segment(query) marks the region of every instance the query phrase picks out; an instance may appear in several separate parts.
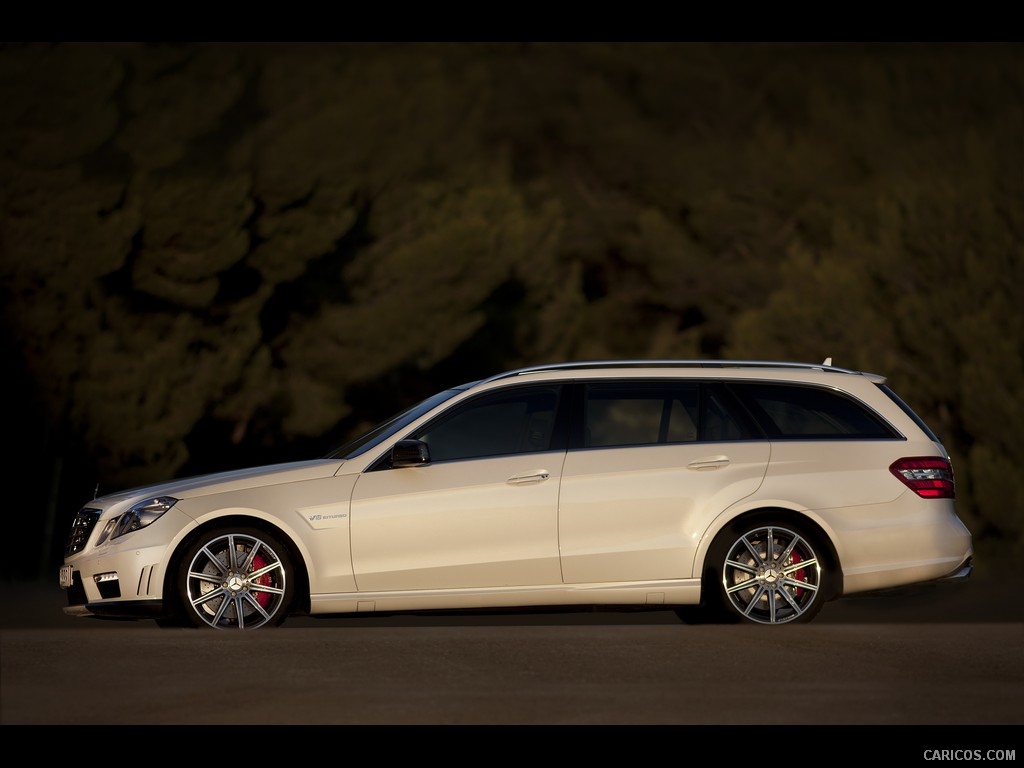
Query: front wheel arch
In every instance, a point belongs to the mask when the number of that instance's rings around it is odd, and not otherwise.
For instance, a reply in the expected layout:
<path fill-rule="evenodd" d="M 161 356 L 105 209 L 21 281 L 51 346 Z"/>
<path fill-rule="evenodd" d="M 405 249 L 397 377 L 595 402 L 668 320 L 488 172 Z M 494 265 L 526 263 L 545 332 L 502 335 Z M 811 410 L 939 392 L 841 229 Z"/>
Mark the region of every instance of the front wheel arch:
<path fill-rule="evenodd" d="M 309 580 L 304 560 L 291 538 L 283 531 L 261 519 L 237 515 L 210 520 L 191 532 L 176 548 L 165 569 L 163 589 L 164 617 L 157 622 L 159 626 L 167 628 L 195 627 L 184 606 L 179 583 L 184 560 L 193 550 L 195 543 L 217 531 L 249 529 L 253 532 L 266 536 L 276 542 L 286 556 L 290 566 L 289 602 L 283 609 L 287 612 L 279 617 L 282 622 L 287 616 L 308 615 L 310 608 L 310 597 Z"/>

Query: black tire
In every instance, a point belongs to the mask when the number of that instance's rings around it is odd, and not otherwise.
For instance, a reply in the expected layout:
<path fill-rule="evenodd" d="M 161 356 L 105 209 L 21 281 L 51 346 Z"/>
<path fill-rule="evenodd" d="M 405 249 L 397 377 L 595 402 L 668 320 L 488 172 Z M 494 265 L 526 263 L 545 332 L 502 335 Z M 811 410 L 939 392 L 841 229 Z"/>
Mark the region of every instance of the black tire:
<path fill-rule="evenodd" d="M 279 626 L 286 618 L 293 600 L 295 579 L 287 548 L 273 536 L 256 528 L 235 526 L 207 530 L 190 542 L 179 563 L 176 581 L 176 613 L 188 626 L 246 630 Z"/>
<path fill-rule="evenodd" d="M 774 625 L 809 622 L 817 615 L 828 598 L 832 578 L 824 547 L 818 536 L 791 522 L 758 518 L 732 525 L 720 534 L 711 550 L 712 575 L 716 584 L 705 584 L 709 597 L 709 608 L 727 619 L 747 623 Z"/>

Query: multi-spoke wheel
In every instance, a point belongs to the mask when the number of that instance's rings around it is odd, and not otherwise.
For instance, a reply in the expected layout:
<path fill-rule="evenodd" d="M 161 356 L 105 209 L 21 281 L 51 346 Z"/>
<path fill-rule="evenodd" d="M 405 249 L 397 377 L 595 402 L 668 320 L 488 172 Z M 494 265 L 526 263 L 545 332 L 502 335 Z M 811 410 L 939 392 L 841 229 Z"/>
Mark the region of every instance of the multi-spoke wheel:
<path fill-rule="evenodd" d="M 248 630 L 279 625 L 286 618 L 294 590 L 291 565 L 285 547 L 263 531 L 246 528 L 226 528 L 207 532 L 192 543 L 181 562 L 178 581 L 182 610 L 189 624 L 216 628 Z"/>
<path fill-rule="evenodd" d="M 826 590 L 829 573 L 821 548 L 812 535 L 800 531 L 796 526 L 757 523 L 734 528 L 724 535 L 714 554 L 719 583 L 721 607 L 739 619 L 760 624 L 783 624 L 809 621 L 818 613 L 828 596 Z"/>

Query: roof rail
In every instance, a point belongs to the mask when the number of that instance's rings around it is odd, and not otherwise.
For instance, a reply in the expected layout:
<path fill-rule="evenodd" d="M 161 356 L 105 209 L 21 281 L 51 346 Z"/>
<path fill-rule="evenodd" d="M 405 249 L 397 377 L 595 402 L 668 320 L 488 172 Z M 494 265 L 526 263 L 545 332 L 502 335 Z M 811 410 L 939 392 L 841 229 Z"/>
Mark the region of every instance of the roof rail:
<path fill-rule="evenodd" d="M 813 369 L 834 372 L 860 375 L 862 372 L 831 366 L 829 357 L 824 364 L 818 364 L 795 362 L 744 360 L 603 360 L 571 362 L 531 366 L 512 370 L 489 377 L 490 381 L 531 373 L 551 371 L 566 371 L 596 368 L 640 368 L 644 367 L 655 368 L 774 368 Z"/>

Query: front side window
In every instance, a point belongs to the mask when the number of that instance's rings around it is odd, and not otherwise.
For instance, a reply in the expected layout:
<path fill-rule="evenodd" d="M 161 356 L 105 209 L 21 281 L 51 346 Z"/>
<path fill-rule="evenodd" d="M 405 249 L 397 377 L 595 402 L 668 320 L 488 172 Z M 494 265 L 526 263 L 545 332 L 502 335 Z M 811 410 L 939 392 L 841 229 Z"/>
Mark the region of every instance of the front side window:
<path fill-rule="evenodd" d="M 428 398 L 406 410 L 399 413 L 360 436 L 329 453 L 323 458 L 332 459 L 351 459 L 374 447 L 445 401 L 454 397 L 462 392 L 462 388 L 454 388 L 436 394 Z"/>
<path fill-rule="evenodd" d="M 559 397 L 558 387 L 526 387 L 484 395 L 457 407 L 454 411 L 429 424 L 420 432 L 411 436 L 428 444 L 431 461 L 441 461 L 534 452 L 551 450 L 554 446 L 555 422 Z"/>
<path fill-rule="evenodd" d="M 781 384 L 735 382 L 729 384 L 729 389 L 743 401 L 769 437 L 775 439 L 881 439 L 897 437 L 891 428 L 861 404 L 838 392 L 817 387 Z"/>

